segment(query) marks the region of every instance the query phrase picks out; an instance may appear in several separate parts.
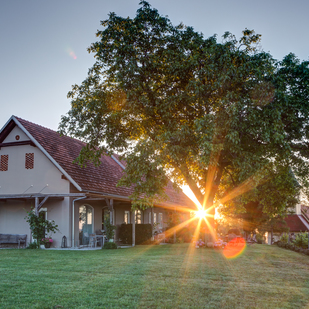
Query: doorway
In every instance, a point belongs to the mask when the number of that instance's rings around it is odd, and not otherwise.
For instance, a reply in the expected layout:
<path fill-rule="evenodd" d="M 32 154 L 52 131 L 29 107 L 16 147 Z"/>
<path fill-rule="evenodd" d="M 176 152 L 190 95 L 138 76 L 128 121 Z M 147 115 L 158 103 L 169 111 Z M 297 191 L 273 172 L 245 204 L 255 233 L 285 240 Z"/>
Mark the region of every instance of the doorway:
<path fill-rule="evenodd" d="M 88 245 L 89 243 L 89 235 L 94 232 L 93 231 L 93 209 L 94 208 L 89 205 L 83 205 L 79 207 L 79 241 L 80 245 Z"/>

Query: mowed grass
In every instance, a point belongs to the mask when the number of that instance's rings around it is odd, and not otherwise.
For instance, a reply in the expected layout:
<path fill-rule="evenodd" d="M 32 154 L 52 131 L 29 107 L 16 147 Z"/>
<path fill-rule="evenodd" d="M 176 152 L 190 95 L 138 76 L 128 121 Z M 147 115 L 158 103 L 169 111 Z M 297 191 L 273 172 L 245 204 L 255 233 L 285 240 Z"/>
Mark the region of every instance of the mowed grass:
<path fill-rule="evenodd" d="M 304 255 L 273 246 L 261 245 L 248 246 L 242 255 L 235 259 L 229 260 L 224 257 L 221 252 L 210 249 L 196 249 L 186 244 L 177 245 L 143 246 L 127 249 L 88 251 L 17 250 L 0 250 L 0 308 L 230 308 L 309 308 L 309 257 Z"/>

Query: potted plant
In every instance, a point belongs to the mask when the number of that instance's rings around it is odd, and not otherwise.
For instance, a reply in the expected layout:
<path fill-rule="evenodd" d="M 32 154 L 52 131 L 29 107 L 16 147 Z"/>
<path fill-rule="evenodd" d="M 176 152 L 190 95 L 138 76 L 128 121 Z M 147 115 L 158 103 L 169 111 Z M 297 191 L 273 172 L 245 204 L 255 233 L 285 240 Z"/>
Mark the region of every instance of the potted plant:
<path fill-rule="evenodd" d="M 27 216 L 25 218 L 28 223 L 29 223 L 32 236 L 36 245 L 33 245 L 32 248 L 40 248 L 40 245 L 45 245 L 45 248 L 46 247 L 45 243 L 49 243 L 49 247 L 51 246 L 50 245 L 53 241 L 51 237 L 46 238 L 46 233 L 55 233 L 59 231 L 58 227 L 53 220 L 51 221 L 45 219 L 45 217 L 39 216 L 36 215 L 34 210 L 32 207 L 31 211 L 27 212 Z M 43 242 L 43 239 L 51 239 L 51 241 L 49 241 Z"/>
<path fill-rule="evenodd" d="M 44 238 L 41 240 L 45 247 L 46 248 L 50 248 L 51 245 L 53 241 L 54 240 L 50 237 L 46 237 L 48 238 Z"/>

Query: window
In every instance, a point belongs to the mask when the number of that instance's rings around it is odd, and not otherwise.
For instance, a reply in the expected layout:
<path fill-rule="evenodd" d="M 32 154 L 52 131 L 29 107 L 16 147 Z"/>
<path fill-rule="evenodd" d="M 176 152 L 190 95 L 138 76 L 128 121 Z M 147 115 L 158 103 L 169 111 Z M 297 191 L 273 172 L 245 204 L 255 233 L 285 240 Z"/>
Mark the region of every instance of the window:
<path fill-rule="evenodd" d="M 158 218 L 159 228 L 161 228 L 162 230 L 163 226 L 163 213 L 159 213 L 158 216 Z"/>
<path fill-rule="evenodd" d="M 124 211 L 124 222 L 127 224 L 131 223 L 130 222 L 130 211 Z"/>
<path fill-rule="evenodd" d="M 150 225 L 151 223 L 151 212 L 149 212 L 149 213 L 148 217 L 149 215 L 148 222 Z"/>
<path fill-rule="evenodd" d="M 153 223 L 156 224 L 157 222 L 157 215 L 155 212 L 153 215 Z"/>
<path fill-rule="evenodd" d="M 8 160 L 9 156 L 7 155 L 1 155 L 0 164 L 0 171 L 7 171 L 8 169 Z"/>
<path fill-rule="evenodd" d="M 137 224 L 141 224 L 142 222 L 142 214 L 141 210 L 137 210 L 135 213 L 135 223 Z"/>
<path fill-rule="evenodd" d="M 34 167 L 34 153 L 26 153 L 25 156 L 25 168 L 28 169 L 33 169 Z"/>

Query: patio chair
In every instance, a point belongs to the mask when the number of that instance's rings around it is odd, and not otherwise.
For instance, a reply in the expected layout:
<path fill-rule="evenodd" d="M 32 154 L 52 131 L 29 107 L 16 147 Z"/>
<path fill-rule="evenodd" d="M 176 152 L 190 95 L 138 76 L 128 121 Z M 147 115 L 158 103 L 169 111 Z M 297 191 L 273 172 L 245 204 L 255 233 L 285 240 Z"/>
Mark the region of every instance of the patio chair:
<path fill-rule="evenodd" d="M 89 237 L 89 233 L 88 232 L 84 232 L 82 236 L 82 245 L 84 246 L 86 243 L 88 247 L 90 239 Z"/>
<path fill-rule="evenodd" d="M 98 238 L 97 238 L 95 233 L 91 234 L 89 234 L 89 243 L 90 247 L 93 247 L 93 244 L 96 249 L 97 245 L 97 244 L 100 244 L 100 242 Z"/>

